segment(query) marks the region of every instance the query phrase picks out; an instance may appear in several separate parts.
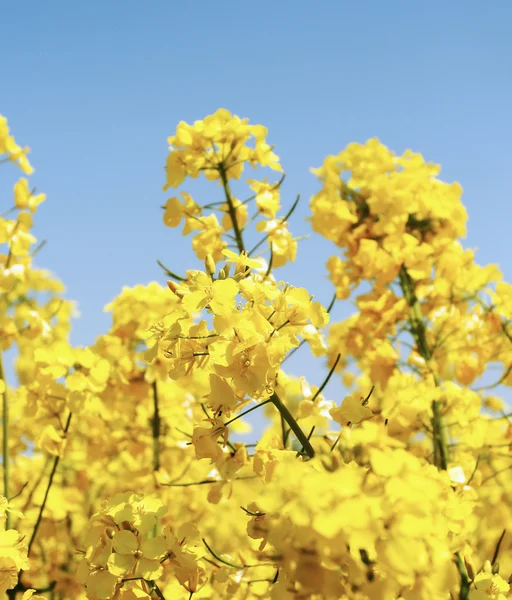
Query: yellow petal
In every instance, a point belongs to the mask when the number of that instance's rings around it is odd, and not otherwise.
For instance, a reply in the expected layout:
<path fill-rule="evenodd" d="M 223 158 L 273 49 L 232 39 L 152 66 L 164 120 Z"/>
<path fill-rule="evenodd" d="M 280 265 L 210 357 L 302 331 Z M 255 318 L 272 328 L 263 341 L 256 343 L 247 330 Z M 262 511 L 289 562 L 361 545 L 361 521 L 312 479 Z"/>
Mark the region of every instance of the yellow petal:
<path fill-rule="evenodd" d="M 93 590 L 99 600 L 106 600 L 110 598 L 114 595 L 117 581 L 117 577 L 105 570 L 103 570 L 91 574 L 87 581 L 87 588 Z"/>
<path fill-rule="evenodd" d="M 136 562 L 136 558 L 131 554 L 125 554 L 113 553 L 108 559 L 107 563 L 109 572 L 118 577 L 123 577 L 132 571 L 134 567 Z"/>
<path fill-rule="evenodd" d="M 138 561 L 135 571 L 135 577 L 141 577 L 148 580 L 152 580 L 160 578 L 163 573 L 163 568 L 159 560 L 152 560 L 142 557 Z"/>
<path fill-rule="evenodd" d="M 133 532 L 125 530 L 123 530 L 116 533 L 113 539 L 113 546 L 116 552 L 123 554 L 128 554 L 133 553 L 137 551 L 139 547 L 139 543 L 137 538 Z"/>
<path fill-rule="evenodd" d="M 157 537 L 149 539 L 143 542 L 141 546 L 141 551 L 145 558 L 152 559 L 158 559 L 167 552 L 168 546 L 166 541 L 163 536 L 157 536 Z"/>
<path fill-rule="evenodd" d="M 367 407 L 362 405 L 361 401 L 352 396 L 347 396 L 343 401 L 341 407 L 329 410 L 331 417 L 337 422 L 345 426 L 350 422 L 356 424 L 368 419 L 372 417 L 373 415 L 372 411 Z"/>
<path fill-rule="evenodd" d="M 79 371 L 75 371 L 69 375 L 66 379 L 66 386 L 68 390 L 73 391 L 85 391 L 88 387 L 87 378 L 84 373 Z"/>

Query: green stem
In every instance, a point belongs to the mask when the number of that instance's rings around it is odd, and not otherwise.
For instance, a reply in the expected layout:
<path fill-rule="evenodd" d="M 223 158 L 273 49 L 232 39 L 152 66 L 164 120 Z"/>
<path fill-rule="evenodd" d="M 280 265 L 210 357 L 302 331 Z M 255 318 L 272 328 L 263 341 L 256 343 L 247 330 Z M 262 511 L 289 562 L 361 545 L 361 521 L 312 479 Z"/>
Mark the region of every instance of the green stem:
<path fill-rule="evenodd" d="M 223 424 L 225 425 L 223 426 L 227 426 L 242 417 L 272 401 L 268 399 L 254 406 L 239 414 L 233 418 Z"/>
<path fill-rule="evenodd" d="M 309 457 L 313 459 L 315 452 L 308 438 L 304 433 L 293 416 L 274 391 L 270 399 L 274 405 L 278 410 L 293 432 Z"/>
<path fill-rule="evenodd" d="M 161 486 L 172 487 L 188 487 L 198 485 L 205 485 L 219 483 L 223 481 L 222 479 L 207 479 L 202 481 L 179 483 L 164 483 L 160 484 Z M 241 476 L 237 478 L 230 480 L 230 482 L 241 480 L 255 479 L 259 477 L 256 475 L 251 475 L 249 476 Z"/>
<path fill-rule="evenodd" d="M 160 600 L 165 600 L 165 598 L 163 594 L 154 580 L 149 580 L 150 585 L 152 585 L 153 589 L 153 590 L 159 599 Z"/>
<path fill-rule="evenodd" d="M 279 224 L 285 223 L 292 214 L 296 208 L 300 200 L 300 193 L 296 199 L 294 203 L 288 212 L 284 217 L 280 219 Z M 268 233 L 249 251 L 248 255 L 250 256 L 268 239 L 269 235 Z"/>
<path fill-rule="evenodd" d="M 30 551 L 33 544 L 37 535 L 38 530 L 41 523 L 46 504 L 53 481 L 58 465 L 60 461 L 60 455 L 57 455 L 54 460 L 53 466 L 50 475 L 47 487 L 45 493 L 35 525 L 28 545 L 28 550 L 27 554 L 30 555 Z M 66 435 L 69 429 L 72 413 L 70 412 L 67 419 L 64 430 L 64 434 Z M 21 577 L 21 570 L 20 575 Z"/>
<path fill-rule="evenodd" d="M 470 596 L 470 585 L 471 583 L 467 573 L 467 570 L 462 560 L 459 552 L 455 552 L 457 568 L 460 574 L 461 580 L 461 586 L 459 596 L 459 600 L 469 600 Z"/>
<path fill-rule="evenodd" d="M 8 395 L 3 364 L 3 358 L 0 350 L 0 380 L 3 380 L 5 386 L 5 390 L 2 395 L 2 420 L 3 442 L 2 448 L 3 460 L 3 472 L 4 496 L 9 500 L 9 456 L 8 439 L 9 417 Z M 10 529 L 11 519 L 10 514 L 7 510 L 6 517 L 6 530 Z"/>
<path fill-rule="evenodd" d="M 245 569 L 247 565 L 242 565 L 235 563 L 233 563 L 225 559 L 224 559 L 211 548 L 204 538 L 202 540 L 204 544 L 208 550 L 218 561 L 223 563 L 234 568 L 241 569 Z"/>
<path fill-rule="evenodd" d="M 427 365 L 430 362 L 432 355 L 427 339 L 426 332 L 426 327 L 419 302 L 415 292 L 415 285 L 413 280 L 403 265 L 399 274 L 400 285 L 405 298 L 410 308 L 409 322 L 412 334 L 418 348 L 419 353 Z M 442 470 L 446 470 L 448 466 L 448 442 L 441 412 L 441 406 L 439 402 L 433 400 L 432 405 L 432 425 L 434 449 L 434 461 L 437 467 Z M 434 373 L 434 379 L 437 386 L 441 385 L 438 378 Z"/>
<path fill-rule="evenodd" d="M 163 264 L 160 260 L 156 260 L 157 264 L 162 268 L 167 276 L 172 278 L 178 281 L 183 281 L 181 282 L 187 281 L 187 278 L 179 275 L 173 272 L 164 265 Z"/>
<path fill-rule="evenodd" d="M 230 189 L 226 171 L 224 164 L 220 163 L 218 168 L 224 189 L 226 199 L 228 207 L 228 212 L 232 221 L 235 236 L 238 249 L 240 253 L 245 252 L 245 248 L 241 230 L 238 223 L 236 211 Z"/>
<path fill-rule="evenodd" d="M 157 383 L 156 379 L 153 383 L 153 389 L 154 411 L 152 422 L 153 450 L 153 471 L 158 471 L 160 467 L 160 439 L 161 421 L 159 411 Z"/>
<path fill-rule="evenodd" d="M 405 298 L 410 308 L 409 320 L 411 331 L 419 352 L 427 365 L 431 359 L 432 355 L 426 336 L 426 327 L 419 302 L 415 292 L 414 282 L 403 264 L 399 274 L 400 285 Z M 447 470 L 449 457 L 448 452 L 448 442 L 441 412 L 440 402 L 432 401 L 432 424 L 434 451 L 434 463 L 440 470 Z M 469 600 L 470 583 L 467 571 L 459 553 L 455 554 L 457 568 L 459 572 L 461 581 L 459 600 Z M 441 385 L 439 379 L 434 373 L 434 380 L 437 386 Z"/>
<path fill-rule="evenodd" d="M 287 450 L 287 439 L 288 437 L 286 429 L 286 423 L 284 418 L 282 414 L 280 413 L 281 428 L 283 448 Z"/>
<path fill-rule="evenodd" d="M 315 402 L 316 398 L 322 393 L 328 383 L 334 372 L 336 368 L 341 357 L 341 354 L 338 354 L 336 359 L 326 378 L 317 391 L 311 399 L 311 402 Z"/>

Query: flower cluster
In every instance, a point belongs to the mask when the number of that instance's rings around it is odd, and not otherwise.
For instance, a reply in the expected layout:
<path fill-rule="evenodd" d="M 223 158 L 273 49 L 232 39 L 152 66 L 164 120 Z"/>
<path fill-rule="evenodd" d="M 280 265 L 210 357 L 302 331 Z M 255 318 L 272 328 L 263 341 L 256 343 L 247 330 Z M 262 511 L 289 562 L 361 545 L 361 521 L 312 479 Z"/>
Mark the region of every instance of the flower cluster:
<path fill-rule="evenodd" d="M 241 176 L 247 166 L 281 171 L 280 161 L 268 143 L 266 129 L 221 109 L 192 125 L 181 122 L 169 140 L 166 191 L 203 174 L 221 189 L 220 199 L 203 205 L 184 190 L 164 203 L 164 224 L 192 234 L 192 246 L 201 266 L 162 265 L 164 282 L 126 287 L 106 307 L 113 321 L 90 347 L 75 347 L 67 340 L 74 306 L 63 298 L 63 285 L 33 263 L 39 247 L 31 229 L 44 197 L 24 178 L 14 183 L 14 204 L 0 219 L 0 351 L 14 351 L 18 386 L 10 387 L 0 359 L 3 443 L 0 509 L 0 592 L 9 600 L 218 600 L 385 600 L 512 599 L 511 414 L 500 392 L 512 383 L 512 289 L 495 265 L 480 266 L 461 240 L 467 223 L 459 185 L 441 182 L 438 168 L 409 150 L 399 157 L 378 141 L 350 145 L 316 171 L 322 187 L 311 199 L 312 228 L 337 246 L 327 265 L 336 298 L 325 308 L 311 291 L 276 278 L 276 269 L 296 258 L 297 242 L 286 227 L 299 201 L 287 204 L 282 195 L 283 177 L 274 183 L 267 175 L 246 181 L 250 191 L 243 200 Z M 288 372 L 288 359 L 304 346 L 328 368 L 324 381 L 311 382 Z M 30 176 L 27 150 L 16 145 L 4 117 L 0 117 L 0 155 Z M 354 314 L 338 323 L 329 315 L 336 299 L 354 299 Z M 256 410 L 266 418 L 265 430 L 252 441 L 247 436 Z"/>
<path fill-rule="evenodd" d="M 178 125 L 175 135 L 169 138 L 170 150 L 167 161 L 167 183 L 163 190 L 180 186 L 187 177 L 196 178 L 202 172 L 208 180 L 220 182 L 224 189 L 225 201 L 215 202 L 201 206 L 196 203 L 188 192 L 181 192 L 182 200 L 175 196 L 167 199 L 163 220 L 168 227 L 177 227 L 184 219 L 183 236 L 196 231 L 191 244 L 198 258 L 204 259 L 208 253 L 217 261 L 222 259 L 222 251 L 229 246 L 226 237 L 234 239 L 240 250 L 244 250 L 243 230 L 248 224 L 248 209 L 250 201 L 255 200 L 257 208 L 256 216 L 260 215 L 265 219 L 257 223 L 256 229 L 264 233 L 270 247 L 272 266 L 279 267 L 296 258 L 297 243 L 287 228 L 287 220 L 291 212 L 281 218 L 276 217 L 280 206 L 279 188 L 283 180 L 271 185 L 265 176 L 263 181 L 250 179 L 246 182 L 255 193 L 242 202 L 232 194 L 229 181 L 241 179 L 245 165 L 267 167 L 275 171 L 283 171 L 278 158 L 266 141 L 267 129 L 260 125 L 249 125 L 248 120 L 233 116 L 226 110 L 220 109 L 215 113 L 192 125 L 182 122 Z M 215 211 L 222 215 L 220 224 Z M 213 211 L 205 214 L 205 210 Z"/>
<path fill-rule="evenodd" d="M 180 542 L 168 527 L 161 535 L 154 535 L 154 531 L 159 529 L 161 519 L 167 510 L 161 501 L 128 492 L 116 495 L 109 502 L 105 502 L 101 511 L 93 515 L 84 538 L 84 557 L 78 567 L 77 580 L 86 586 L 88 597 L 92 600 L 105 600 L 113 598 L 151 598 L 151 593 L 158 588 L 155 580 L 161 578 L 166 567 L 174 569 L 179 580 L 191 593 L 196 591 L 203 569 L 197 566 L 195 554 L 186 548 L 185 538 Z"/>

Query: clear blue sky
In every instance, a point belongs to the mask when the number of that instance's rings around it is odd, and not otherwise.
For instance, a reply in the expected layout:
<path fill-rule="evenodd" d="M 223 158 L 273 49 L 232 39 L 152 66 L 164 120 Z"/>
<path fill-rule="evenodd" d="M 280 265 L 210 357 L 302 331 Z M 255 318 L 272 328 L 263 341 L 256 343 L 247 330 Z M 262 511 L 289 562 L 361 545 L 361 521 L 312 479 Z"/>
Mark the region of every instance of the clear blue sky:
<path fill-rule="evenodd" d="M 266 127 L 288 175 L 282 193 L 289 204 L 300 191 L 303 201 L 290 227 L 298 236 L 307 233 L 308 200 L 318 187 L 308 168 L 319 166 L 326 155 L 339 152 L 347 143 L 376 136 L 399 153 L 408 147 L 443 165 L 442 178 L 461 182 L 470 217 L 467 245 L 479 248 L 480 263 L 499 262 L 507 280 L 512 281 L 511 203 L 512 75 L 512 3 L 506 0 L 483 3 L 479 1 L 328 1 L 190 2 L 154 1 L 12 2 L 2 5 L 2 64 L 0 82 L 0 111 L 7 116 L 18 142 L 32 146 L 33 183 L 49 197 L 37 215 L 36 235 L 49 241 L 38 262 L 56 273 L 67 285 L 69 298 L 77 299 L 82 316 L 74 325 L 72 342 L 87 345 L 110 324 L 103 308 L 124 286 L 165 279 L 155 261 L 157 257 L 177 271 L 196 266 L 188 239 L 162 225 L 160 206 L 168 196 L 161 191 L 168 138 L 178 122 L 198 120 L 221 106 Z M 330 246 L 315 235 L 300 244 L 297 265 L 282 273 L 296 285 L 303 285 L 327 304 L 333 294 L 323 266 Z M 322 370 L 311 366 L 307 351 L 292 364 L 296 374 L 309 374 L 317 384 Z M 196 192 L 197 202 L 218 200 L 216 186 L 209 184 L 184 187 Z M 349 305 L 337 306 L 334 316 L 349 314 Z"/>

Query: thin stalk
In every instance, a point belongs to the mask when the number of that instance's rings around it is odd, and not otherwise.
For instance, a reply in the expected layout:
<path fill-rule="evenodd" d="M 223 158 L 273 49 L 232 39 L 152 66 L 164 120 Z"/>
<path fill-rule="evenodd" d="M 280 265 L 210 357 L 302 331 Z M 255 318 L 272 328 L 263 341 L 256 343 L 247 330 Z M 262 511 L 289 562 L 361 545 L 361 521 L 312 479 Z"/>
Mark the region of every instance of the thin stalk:
<path fill-rule="evenodd" d="M 330 452 L 333 452 L 335 449 L 341 438 L 341 434 L 339 434 L 335 441 L 332 445 L 330 449 Z"/>
<path fill-rule="evenodd" d="M 264 405 L 272 401 L 271 399 L 268 399 L 252 407 L 241 413 L 235 417 L 224 423 L 224 426 L 227 426 L 235 421 L 240 418 L 259 408 Z"/>
<path fill-rule="evenodd" d="M 418 348 L 419 353 L 424 360 L 428 364 L 432 357 L 431 352 L 426 335 L 426 327 L 419 302 L 416 296 L 414 282 L 404 266 L 402 266 L 399 274 L 400 284 L 402 291 L 410 309 L 409 322 L 412 334 Z M 434 461 L 437 467 L 442 470 L 446 470 L 448 465 L 448 442 L 445 427 L 443 423 L 440 404 L 436 401 L 432 401 L 432 423 L 434 450 Z M 438 378 L 434 375 L 436 385 L 440 384 Z"/>
<path fill-rule="evenodd" d="M 304 433 L 288 409 L 283 403 L 277 394 L 274 392 L 270 399 L 274 405 L 279 411 L 295 435 L 309 457 L 313 459 L 315 452 L 308 438 Z"/>
<path fill-rule="evenodd" d="M 37 535 L 38 530 L 41 523 L 46 504 L 53 481 L 56 470 L 60 461 L 60 457 L 61 456 L 57 455 L 54 460 L 53 466 L 50 475 L 47 487 L 45 493 L 35 525 L 28 545 L 28 550 L 27 554 L 30 555 L 30 551 L 33 544 Z M 71 411 L 68 416 L 66 424 L 64 430 L 64 435 L 68 432 L 72 416 Z"/>
<path fill-rule="evenodd" d="M 172 487 L 189 487 L 197 485 L 207 485 L 211 484 L 220 483 L 225 480 L 219 479 L 207 479 L 202 481 L 179 483 L 164 483 L 160 484 L 161 486 Z M 241 476 L 237 478 L 230 480 L 229 483 L 240 480 L 255 479 L 259 477 L 256 475 L 251 475 L 249 476 Z"/>
<path fill-rule="evenodd" d="M 266 272 L 264 276 L 264 280 L 266 280 L 270 274 L 272 269 L 274 256 L 273 248 L 273 244 L 271 242 L 270 245 L 270 257 L 268 267 Z"/>
<path fill-rule="evenodd" d="M 204 538 L 202 538 L 203 543 L 214 558 L 218 561 L 234 568 L 241 569 L 253 568 L 257 567 L 266 566 L 273 566 L 272 563 L 243 564 L 233 563 L 227 560 L 222 558 L 218 553 L 214 551 Z"/>
<path fill-rule="evenodd" d="M 493 565 L 497 562 L 501 545 L 503 540 L 506 533 L 506 529 L 504 529 L 498 541 L 491 561 L 491 565 Z"/>
<path fill-rule="evenodd" d="M 470 596 L 470 586 L 471 582 L 468 576 L 467 570 L 462 560 L 459 552 L 455 552 L 457 567 L 461 577 L 461 586 L 459 594 L 459 600 L 469 600 Z"/>
<path fill-rule="evenodd" d="M 307 437 L 308 442 L 311 438 L 315 430 L 316 426 L 313 426 L 310 431 L 310 432 Z M 301 455 L 304 451 L 304 447 L 302 447 L 301 452 L 300 450 L 297 454 L 297 457 Z"/>
<path fill-rule="evenodd" d="M 400 285 L 405 298 L 410 308 L 409 324 L 419 352 L 427 365 L 432 356 L 426 335 L 426 326 L 418 299 L 416 295 L 414 282 L 403 264 L 399 273 Z M 439 402 L 432 401 L 432 424 L 434 455 L 434 463 L 441 470 L 447 470 L 449 457 L 448 452 L 448 442 Z M 460 576 L 461 583 L 459 595 L 459 600 L 469 600 L 470 583 L 467 571 L 458 551 L 456 555 L 456 563 Z M 436 385 L 441 385 L 435 373 L 434 378 Z"/>
<path fill-rule="evenodd" d="M 312 398 L 311 400 L 313 403 L 316 399 L 322 392 L 325 388 L 333 374 L 336 368 L 341 357 L 341 354 L 338 354 L 336 359 L 326 378 Z"/>
<path fill-rule="evenodd" d="M 153 452 L 153 471 L 158 471 L 160 467 L 160 441 L 161 421 L 159 411 L 158 393 L 157 386 L 157 382 L 156 379 L 153 383 L 153 391 L 154 411 L 152 421 Z"/>
<path fill-rule="evenodd" d="M 223 558 L 211 548 L 204 538 L 202 540 L 205 546 L 215 559 L 222 563 L 237 569 L 244 569 L 248 566 L 235 563 L 233 563 Z"/>
<path fill-rule="evenodd" d="M 160 260 L 156 260 L 157 264 L 162 268 L 167 276 L 172 278 L 178 281 L 187 281 L 187 278 L 179 275 L 173 272 L 164 265 L 163 264 Z"/>
<path fill-rule="evenodd" d="M 2 446 L 3 478 L 4 495 L 8 500 L 10 496 L 9 489 L 9 455 L 8 440 L 9 418 L 9 402 L 4 370 L 2 354 L 0 350 L 0 380 L 3 380 L 5 389 L 2 395 L 2 420 L 3 442 Z M 11 519 L 10 514 L 7 510 L 6 515 L 6 530 L 10 529 Z"/>
<path fill-rule="evenodd" d="M 241 230 L 238 223 L 236 211 L 230 189 L 226 171 L 224 164 L 220 163 L 218 168 L 224 190 L 229 213 L 233 226 L 236 241 L 239 252 L 241 253 L 245 252 L 245 248 Z"/>
<path fill-rule="evenodd" d="M 152 585 L 154 593 L 156 594 L 159 599 L 160 600 L 165 600 L 165 598 L 163 594 L 154 580 L 149 580 L 150 585 Z"/>
<path fill-rule="evenodd" d="M 284 217 L 279 220 L 280 225 L 286 222 L 292 214 L 297 206 L 300 200 L 300 193 L 296 199 L 292 206 Z M 248 255 L 251 256 L 256 250 L 260 248 L 263 243 L 268 239 L 269 235 L 268 233 L 249 251 Z"/>
<path fill-rule="evenodd" d="M 287 447 L 287 440 L 288 436 L 286 428 L 286 423 L 284 418 L 282 414 L 280 413 L 281 428 L 282 436 L 283 448 L 286 449 Z"/>

